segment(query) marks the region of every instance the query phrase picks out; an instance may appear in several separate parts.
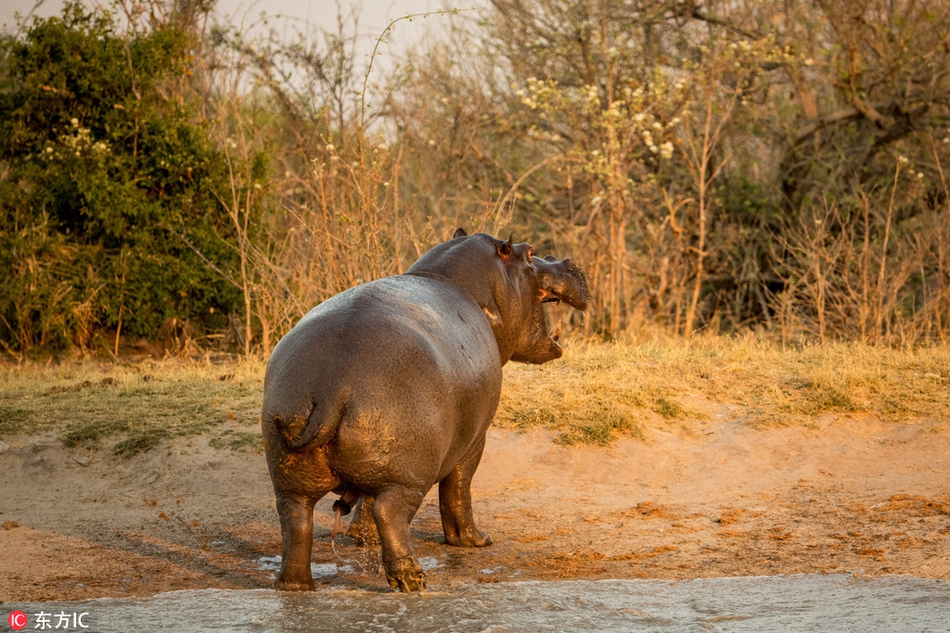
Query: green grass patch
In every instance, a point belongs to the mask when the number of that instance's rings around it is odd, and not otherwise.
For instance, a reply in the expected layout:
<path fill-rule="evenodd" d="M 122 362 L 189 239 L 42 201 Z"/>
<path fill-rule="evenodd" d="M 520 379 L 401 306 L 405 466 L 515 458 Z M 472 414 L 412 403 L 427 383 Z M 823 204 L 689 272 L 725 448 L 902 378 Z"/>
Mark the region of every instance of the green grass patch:
<path fill-rule="evenodd" d="M 634 437 L 641 440 L 645 439 L 641 425 L 631 418 L 609 411 L 604 411 L 601 418 L 575 424 L 558 434 L 555 439 L 556 443 L 568 445 L 575 444 L 591 444 L 603 446 L 607 446 L 618 436 Z"/>
<path fill-rule="evenodd" d="M 652 410 L 667 419 L 672 419 L 684 415 L 685 409 L 682 404 L 671 398 L 663 396 L 658 396 L 653 402 Z"/>
<path fill-rule="evenodd" d="M 213 447 L 219 449 L 227 449 L 239 452 L 248 452 L 257 453 L 263 451 L 263 440 L 260 432 L 235 431 L 230 429 L 227 429 L 209 440 L 209 444 Z"/>
<path fill-rule="evenodd" d="M 5 435 L 19 433 L 27 430 L 32 427 L 33 412 L 29 409 L 11 405 L 0 403 L 0 438 Z"/>
<path fill-rule="evenodd" d="M 122 457 L 131 457 L 137 454 L 151 449 L 158 445 L 161 440 L 171 436 L 168 432 L 162 429 L 156 429 L 152 428 L 144 432 L 133 434 L 115 444 L 112 449 L 114 455 Z"/>

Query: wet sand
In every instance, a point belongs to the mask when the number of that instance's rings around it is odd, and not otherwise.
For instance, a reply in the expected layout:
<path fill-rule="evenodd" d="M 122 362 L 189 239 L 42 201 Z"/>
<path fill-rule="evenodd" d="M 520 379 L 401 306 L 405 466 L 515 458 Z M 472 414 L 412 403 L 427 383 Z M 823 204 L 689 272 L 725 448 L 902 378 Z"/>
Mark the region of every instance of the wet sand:
<path fill-rule="evenodd" d="M 429 590 L 441 590 L 472 582 L 489 583 L 531 580 L 690 579 L 811 573 L 907 574 L 950 581 L 950 433 L 934 427 L 825 416 L 808 427 L 750 428 L 712 410 L 707 419 L 691 423 L 690 432 L 652 431 L 645 442 L 626 438 L 608 448 L 556 445 L 550 433 L 490 429 L 485 456 L 474 481 L 475 517 L 495 542 L 482 550 L 444 546 L 435 491 L 430 492 L 412 525 L 417 556 L 430 560 Z M 263 454 L 212 448 L 205 438 L 179 439 L 129 459 L 63 447 L 55 437 L 7 436 L 0 446 L 0 468 L 6 474 L 0 488 L 0 599 L 4 602 L 65 600 L 152 595 L 176 589 L 269 588 L 273 582 L 273 557 L 280 553 L 280 532 Z M 318 569 L 338 569 L 317 579 L 319 588 L 389 591 L 380 573 L 378 548 L 357 546 L 344 535 L 331 547 L 332 497 L 317 504 L 313 561 Z"/>

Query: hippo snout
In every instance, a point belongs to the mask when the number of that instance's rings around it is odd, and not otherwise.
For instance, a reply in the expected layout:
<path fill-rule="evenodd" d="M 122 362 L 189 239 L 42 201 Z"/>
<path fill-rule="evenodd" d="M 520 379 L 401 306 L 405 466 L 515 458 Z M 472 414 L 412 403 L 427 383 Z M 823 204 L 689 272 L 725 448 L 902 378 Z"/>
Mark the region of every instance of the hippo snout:
<path fill-rule="evenodd" d="M 535 257 L 534 264 L 538 272 L 540 289 L 546 294 L 566 303 L 572 307 L 582 311 L 587 308 L 590 298 L 586 277 L 579 267 L 569 257 L 562 260 L 557 260 L 552 256 L 548 255 L 542 259 Z"/>

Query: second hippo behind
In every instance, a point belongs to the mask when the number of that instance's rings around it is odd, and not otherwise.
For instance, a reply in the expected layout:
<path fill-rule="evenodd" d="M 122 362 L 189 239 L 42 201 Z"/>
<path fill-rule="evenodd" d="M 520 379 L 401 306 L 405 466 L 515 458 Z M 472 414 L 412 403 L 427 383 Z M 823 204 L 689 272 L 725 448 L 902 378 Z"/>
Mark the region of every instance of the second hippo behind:
<path fill-rule="evenodd" d="M 590 301 L 585 276 L 569 259 L 535 258 L 531 246 L 458 230 L 454 238 L 429 250 L 404 274 L 362 284 L 329 299 L 310 311 L 276 346 L 266 369 L 262 421 L 268 467 L 275 491 L 283 543 L 277 589 L 312 590 L 311 561 L 313 507 L 320 498 L 332 492 L 342 496 L 334 507 L 346 510 L 355 499 L 365 498 L 379 535 L 386 577 L 390 585 L 407 593 L 425 588 L 424 574 L 415 556 L 408 526 L 430 488 L 437 483 L 445 543 L 460 546 L 486 546 L 492 540 L 474 524 L 470 488 L 500 396 L 503 365 L 510 360 L 540 364 L 562 356 L 556 333 L 548 331 L 542 303 L 560 300 L 582 311 Z"/>

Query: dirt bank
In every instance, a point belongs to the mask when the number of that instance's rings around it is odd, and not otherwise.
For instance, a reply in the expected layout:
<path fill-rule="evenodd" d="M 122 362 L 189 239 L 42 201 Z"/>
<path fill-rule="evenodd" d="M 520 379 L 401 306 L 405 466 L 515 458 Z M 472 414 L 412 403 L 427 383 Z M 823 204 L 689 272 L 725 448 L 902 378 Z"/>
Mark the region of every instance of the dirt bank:
<path fill-rule="evenodd" d="M 490 430 L 485 456 L 474 483 L 476 517 L 496 543 L 482 550 L 464 550 L 443 545 L 436 495 L 431 492 L 413 523 L 417 555 L 427 559 L 429 585 L 445 588 L 455 582 L 571 578 L 684 578 L 848 571 L 950 579 L 950 432 L 933 427 L 823 417 L 811 426 L 755 430 L 714 412 L 686 433 L 653 431 L 646 441 L 622 440 L 608 449 L 554 444 L 550 433 Z M 207 438 L 178 439 L 127 460 L 108 453 L 66 449 L 56 438 L 17 435 L 0 442 L 0 552 L 0 601 L 35 601 L 152 594 L 173 589 L 271 587 L 268 559 L 280 553 L 280 536 L 263 455 L 210 447 Z M 314 563 L 337 563 L 338 573 L 317 582 L 389 591 L 379 571 L 378 549 L 356 547 L 348 537 L 338 537 L 335 552 L 328 539 L 333 520 L 328 497 L 317 506 Z"/>

